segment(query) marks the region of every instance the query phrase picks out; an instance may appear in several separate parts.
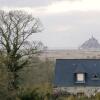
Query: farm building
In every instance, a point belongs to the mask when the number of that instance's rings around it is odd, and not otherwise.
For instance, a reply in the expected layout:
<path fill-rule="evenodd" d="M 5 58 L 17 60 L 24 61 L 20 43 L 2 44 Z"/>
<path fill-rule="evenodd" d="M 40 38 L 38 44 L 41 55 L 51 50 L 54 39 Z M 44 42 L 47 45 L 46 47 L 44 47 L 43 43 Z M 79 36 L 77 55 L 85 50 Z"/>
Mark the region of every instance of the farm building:
<path fill-rule="evenodd" d="M 54 91 L 64 91 L 76 94 L 79 93 L 83 93 L 87 95 L 94 95 L 95 93 L 100 91 L 100 59 L 57 59 L 56 62 L 55 72 L 54 81 Z"/>

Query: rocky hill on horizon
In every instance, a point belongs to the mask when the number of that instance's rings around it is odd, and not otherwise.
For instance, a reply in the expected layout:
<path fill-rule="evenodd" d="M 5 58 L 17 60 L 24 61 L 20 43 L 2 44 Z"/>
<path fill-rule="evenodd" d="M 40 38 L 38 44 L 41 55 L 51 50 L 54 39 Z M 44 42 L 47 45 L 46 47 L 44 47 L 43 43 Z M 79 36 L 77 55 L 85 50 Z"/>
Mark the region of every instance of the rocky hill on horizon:
<path fill-rule="evenodd" d="M 92 36 L 89 40 L 85 41 L 79 48 L 80 49 L 93 50 L 100 49 L 100 44 L 97 39 Z"/>

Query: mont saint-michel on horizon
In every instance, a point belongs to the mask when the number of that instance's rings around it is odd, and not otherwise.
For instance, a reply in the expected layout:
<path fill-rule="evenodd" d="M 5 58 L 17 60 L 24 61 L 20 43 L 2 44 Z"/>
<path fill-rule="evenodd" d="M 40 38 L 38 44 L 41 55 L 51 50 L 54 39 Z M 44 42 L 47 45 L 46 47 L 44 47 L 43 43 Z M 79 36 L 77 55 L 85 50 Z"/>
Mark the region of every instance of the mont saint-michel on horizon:
<path fill-rule="evenodd" d="M 47 58 L 54 60 L 57 59 L 83 59 L 81 58 L 85 59 L 89 59 L 93 58 L 98 59 L 100 58 L 100 45 L 99 41 L 95 38 L 96 37 L 92 35 L 90 38 L 82 43 L 81 46 L 77 47 L 77 49 L 62 49 L 48 50 L 45 51 L 39 56 L 44 59 Z"/>
<path fill-rule="evenodd" d="M 82 44 L 79 48 L 79 49 L 88 50 L 100 50 L 100 44 L 96 38 L 92 36 L 91 38 L 90 38 Z"/>

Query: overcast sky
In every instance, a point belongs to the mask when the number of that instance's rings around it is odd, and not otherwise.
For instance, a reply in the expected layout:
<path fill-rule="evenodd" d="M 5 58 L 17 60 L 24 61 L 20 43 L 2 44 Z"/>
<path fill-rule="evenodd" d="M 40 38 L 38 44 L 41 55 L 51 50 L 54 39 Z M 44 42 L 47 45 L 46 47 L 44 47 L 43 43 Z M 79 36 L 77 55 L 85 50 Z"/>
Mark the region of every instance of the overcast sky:
<path fill-rule="evenodd" d="M 100 41 L 100 0 L 0 0 L 0 5 L 1 9 L 8 10 L 19 9 L 27 11 L 30 13 L 32 13 L 34 17 L 39 17 L 43 25 L 44 29 L 44 31 L 40 33 L 34 34 L 31 38 L 31 39 L 36 40 L 41 40 L 48 48 L 53 49 L 60 49 L 75 48 L 79 47 L 82 43 L 91 37 L 92 35 Z"/>

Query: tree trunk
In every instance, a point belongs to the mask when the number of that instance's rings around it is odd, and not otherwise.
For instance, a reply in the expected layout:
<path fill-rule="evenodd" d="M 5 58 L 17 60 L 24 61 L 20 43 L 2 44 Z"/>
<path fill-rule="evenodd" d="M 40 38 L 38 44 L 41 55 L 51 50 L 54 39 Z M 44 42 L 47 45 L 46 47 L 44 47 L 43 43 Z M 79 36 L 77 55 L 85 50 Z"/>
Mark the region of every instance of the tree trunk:
<path fill-rule="evenodd" d="M 8 72 L 8 99 L 6 100 L 16 100 L 17 91 L 18 87 L 16 83 L 16 79 L 17 81 L 16 77 L 16 73 L 12 72 Z"/>

